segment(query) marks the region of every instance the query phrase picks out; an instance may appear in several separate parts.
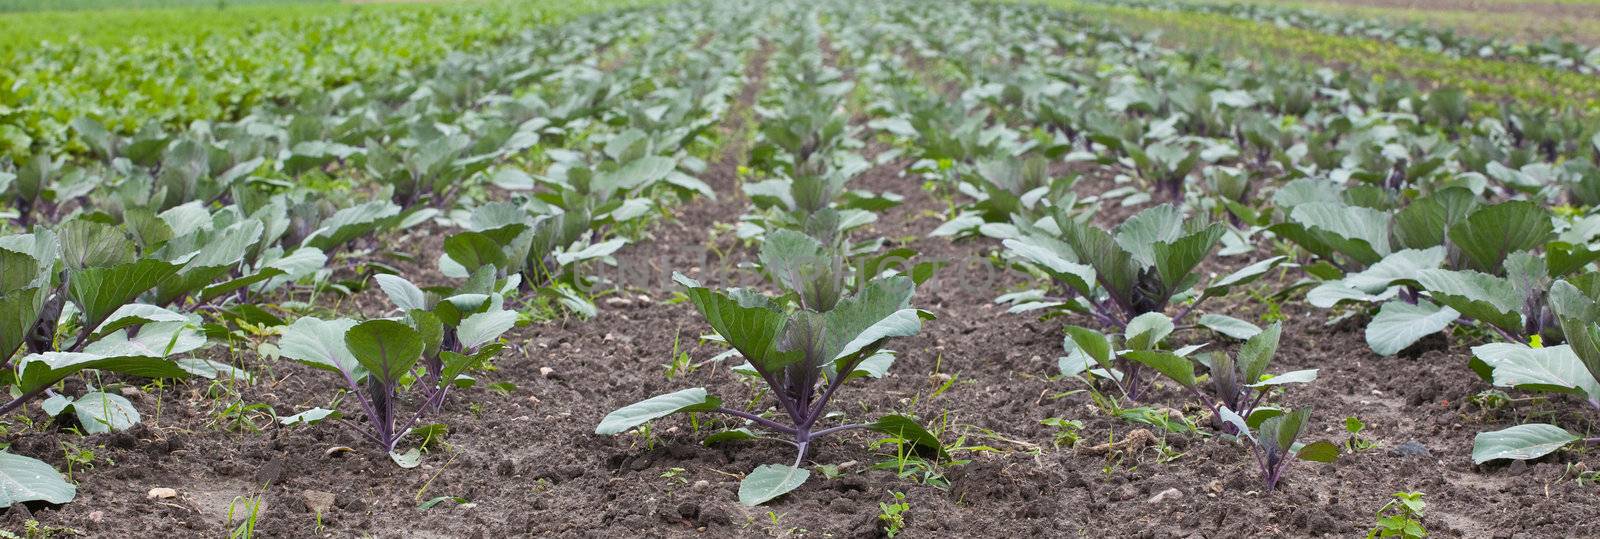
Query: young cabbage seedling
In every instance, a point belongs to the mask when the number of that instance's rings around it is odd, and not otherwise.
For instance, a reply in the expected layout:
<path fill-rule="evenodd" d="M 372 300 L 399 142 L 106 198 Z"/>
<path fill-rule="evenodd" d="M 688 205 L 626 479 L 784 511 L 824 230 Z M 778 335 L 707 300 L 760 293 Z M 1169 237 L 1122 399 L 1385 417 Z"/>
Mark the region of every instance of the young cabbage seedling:
<path fill-rule="evenodd" d="M 1246 418 L 1250 425 L 1260 425 L 1265 419 L 1283 414 L 1283 410 L 1262 405 L 1265 398 L 1275 389 L 1287 384 L 1308 383 L 1316 379 L 1318 371 L 1314 369 L 1294 371 L 1276 375 L 1267 374 L 1266 370 L 1277 350 L 1282 330 L 1280 322 L 1245 341 L 1236 357 L 1220 352 L 1205 355 L 1210 373 L 1209 386 L 1212 394 L 1206 394 L 1189 358 L 1176 353 L 1157 350 L 1137 350 L 1124 353 L 1123 357 L 1156 371 L 1182 386 L 1211 408 L 1214 414 L 1225 407 Z M 1238 434 L 1231 424 L 1218 420 L 1216 427 L 1229 434 Z"/>
<path fill-rule="evenodd" d="M 502 346 L 494 341 L 511 326 L 515 313 L 500 309 L 500 295 L 494 294 L 478 301 L 486 305 L 482 312 L 461 318 L 460 326 L 451 328 L 455 343 L 446 343 L 446 326 L 433 311 L 412 308 L 403 320 L 376 319 L 362 322 L 346 319 L 324 320 L 305 316 L 287 328 L 280 343 L 282 356 L 313 367 L 339 373 L 370 423 L 362 433 L 390 455 L 397 464 L 407 468 L 418 465 L 417 450 L 398 454 L 397 445 L 427 413 L 439 409 L 450 388 L 465 380 L 463 374 L 470 366 L 482 363 L 497 354 Z M 408 420 L 400 416 L 400 389 L 418 389 L 422 401 Z M 448 300 L 439 305 L 458 305 Z"/>
<path fill-rule="evenodd" d="M 1171 319 L 1160 313 L 1147 313 L 1134 318 L 1127 324 L 1122 342 L 1123 350 L 1118 350 L 1113 339 L 1096 330 L 1077 326 L 1067 326 L 1068 337 L 1063 344 L 1068 347 L 1069 356 L 1062 358 L 1060 366 L 1063 375 L 1073 376 L 1098 366 L 1092 373 L 1113 381 L 1125 398 L 1136 401 L 1142 398 L 1147 382 L 1143 371 L 1146 366 L 1152 366 L 1165 373 L 1153 359 L 1168 359 L 1173 362 L 1187 364 L 1187 356 L 1204 345 L 1195 345 L 1168 352 L 1160 349 L 1175 327 Z M 1190 367 L 1190 378 L 1194 377 Z"/>
<path fill-rule="evenodd" d="M 1233 425 L 1239 434 L 1252 442 L 1252 451 L 1256 459 L 1263 481 L 1268 492 L 1274 491 L 1290 464 L 1296 459 L 1326 463 L 1334 462 L 1339 456 L 1339 449 L 1337 445 L 1323 439 L 1307 444 L 1296 442 L 1302 433 L 1311 414 L 1311 407 L 1294 410 L 1264 420 L 1254 433 L 1243 417 L 1224 406 L 1218 410 L 1218 416 L 1224 421 Z"/>
<path fill-rule="evenodd" d="M 647 399 L 607 414 L 595 432 L 615 436 L 658 418 L 678 412 L 715 412 L 746 419 L 758 427 L 786 435 L 797 450 L 793 466 L 763 465 L 748 475 L 740 486 L 740 502 L 752 507 L 799 487 L 810 474 L 800 467 L 812 443 L 823 436 L 852 429 L 871 429 L 914 441 L 922 449 L 944 457 L 938 439 L 906 416 L 890 415 L 871 423 L 821 427 L 830 400 L 844 383 L 856 377 L 882 377 L 894 356 L 880 352 L 889 338 L 915 336 L 931 314 L 909 306 L 916 283 L 908 276 L 892 276 L 869 280 L 851 295 L 842 294 L 841 278 L 829 269 L 842 267 L 815 239 L 783 230 L 768 236 L 761 258 L 765 267 L 793 292 L 776 298 L 750 289 L 712 290 L 680 274 L 674 277 L 716 333 L 748 360 L 750 368 L 771 387 L 778 409 L 790 419 L 788 425 L 752 412 L 724 407 L 721 400 L 699 387 Z"/>
<path fill-rule="evenodd" d="M 1013 311 L 1047 308 L 1086 313 L 1104 328 L 1125 328 L 1134 318 L 1147 313 L 1163 313 L 1173 299 L 1197 286 L 1201 277 L 1194 269 L 1214 251 L 1226 227 L 1199 217 L 1184 219 L 1178 209 L 1168 204 L 1146 209 L 1109 231 L 1081 222 L 1064 208 L 1054 208 L 1055 234 L 1038 226 L 1018 226 L 1020 234 L 1003 242 L 1009 256 L 1038 269 L 1067 288 L 1068 298 L 1018 297 L 1029 301 L 1013 307 Z M 1206 299 L 1225 294 L 1233 287 L 1255 281 L 1286 259 L 1276 256 L 1248 266 L 1207 284 L 1197 298 L 1171 319 L 1179 323 Z"/>

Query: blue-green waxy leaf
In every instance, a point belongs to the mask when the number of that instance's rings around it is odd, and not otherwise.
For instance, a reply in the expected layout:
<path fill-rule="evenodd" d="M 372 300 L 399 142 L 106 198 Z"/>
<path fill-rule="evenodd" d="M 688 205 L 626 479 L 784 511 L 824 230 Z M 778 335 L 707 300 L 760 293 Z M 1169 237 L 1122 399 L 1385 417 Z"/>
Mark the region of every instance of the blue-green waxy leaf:
<path fill-rule="evenodd" d="M 408 280 L 398 276 L 386 274 L 374 275 L 374 279 L 393 304 L 402 311 L 425 310 L 429 308 L 426 294 L 419 288 Z"/>
<path fill-rule="evenodd" d="M 1473 212 L 1464 220 L 1451 227 L 1448 234 L 1451 243 L 1459 249 L 1472 269 L 1497 275 L 1502 272 L 1504 259 L 1512 253 L 1538 248 L 1554 237 L 1553 226 L 1549 212 L 1536 203 L 1528 201 L 1511 201 L 1480 208 Z"/>
<path fill-rule="evenodd" d="M 1273 232 L 1282 232 L 1294 241 L 1310 248 L 1319 243 L 1362 264 L 1374 264 L 1390 253 L 1389 233 L 1390 215 L 1385 212 L 1357 206 L 1349 206 L 1339 203 L 1314 202 L 1295 206 L 1290 212 L 1290 221 L 1303 227 L 1304 233 L 1296 233 L 1285 228 L 1273 227 Z M 1303 241 L 1305 234 L 1312 237 L 1312 246 Z"/>
<path fill-rule="evenodd" d="M 1282 328 L 1281 322 L 1276 322 L 1264 331 L 1247 339 L 1238 352 L 1235 363 L 1243 378 L 1243 382 L 1249 383 L 1258 381 L 1266 372 L 1267 366 L 1275 355 L 1280 343 Z"/>
<path fill-rule="evenodd" d="M 1138 316 L 1129 321 L 1125 329 L 1125 336 L 1124 340 L 1127 348 L 1134 350 L 1145 350 L 1154 348 L 1175 330 L 1175 326 L 1170 317 L 1158 312 L 1150 312 Z"/>
<path fill-rule="evenodd" d="M 911 279 L 903 276 L 895 276 L 870 282 L 864 290 L 855 296 L 839 301 L 835 307 L 823 315 L 826 326 L 826 344 L 820 360 L 829 361 L 850 357 L 865 350 L 871 350 L 885 339 L 915 335 L 920 331 L 922 319 L 932 316 L 920 310 L 907 308 L 914 289 Z"/>
<path fill-rule="evenodd" d="M 1065 328 L 1071 342 L 1076 345 L 1077 349 L 1086 355 L 1102 368 L 1108 370 L 1112 368 L 1112 350 L 1110 341 L 1106 336 L 1097 331 L 1077 326 L 1068 326 Z"/>
<path fill-rule="evenodd" d="M 119 308 L 131 302 L 141 294 L 153 288 L 176 273 L 180 267 L 173 264 L 159 260 L 146 259 L 128 263 L 101 267 L 91 267 L 72 273 L 69 278 L 68 293 L 90 324 L 97 326 Z"/>
<path fill-rule="evenodd" d="M 1504 343 L 1492 343 L 1473 348 L 1473 367 L 1481 374 L 1485 374 L 1495 386 L 1515 388 L 1523 390 L 1576 394 L 1588 398 L 1600 398 L 1600 382 L 1595 379 L 1569 345 L 1563 345 L 1535 348 L 1520 344 Z"/>
<path fill-rule="evenodd" d="M 716 332 L 759 370 L 765 373 L 777 373 L 787 366 L 801 361 L 804 352 L 798 350 L 780 350 L 781 337 L 789 316 L 772 304 L 770 300 L 754 293 L 740 293 L 734 296 L 699 286 L 691 280 L 682 277 L 679 281 L 687 286 L 686 294 Z"/>
<path fill-rule="evenodd" d="M 45 352 L 24 357 L 20 361 L 17 389 L 25 393 L 53 385 L 71 374 L 87 369 L 95 369 L 116 372 L 148 378 L 181 378 L 189 376 L 187 372 L 169 360 L 145 356 L 109 356 L 85 352 Z"/>
<path fill-rule="evenodd" d="M 1248 387 L 1256 388 L 1280 385 L 1302 383 L 1309 383 L 1316 380 L 1318 375 L 1318 369 L 1303 369 L 1270 376 L 1263 380 L 1248 384 L 1244 384 Z"/>
<path fill-rule="evenodd" d="M 404 452 L 392 451 L 388 454 L 394 463 L 402 468 L 408 469 L 415 468 L 420 465 L 421 457 L 421 451 L 415 447 Z"/>
<path fill-rule="evenodd" d="M 1581 438 L 1561 428 L 1548 424 L 1532 423 L 1520 425 L 1497 431 L 1479 433 L 1475 436 L 1472 457 L 1475 465 L 1501 459 L 1526 460 L 1535 459 L 1556 451 Z"/>
<path fill-rule="evenodd" d="M 139 413 L 132 403 L 122 396 L 98 391 L 85 394 L 72 402 L 72 407 L 84 431 L 91 434 L 100 434 L 112 431 L 123 431 L 139 423 L 141 418 Z"/>
<path fill-rule="evenodd" d="M 1209 284 L 1204 291 L 1204 296 L 1223 296 L 1235 287 L 1245 285 L 1256 281 L 1269 272 L 1289 260 L 1288 256 L 1275 256 L 1251 264 L 1217 280 Z"/>
<path fill-rule="evenodd" d="M 54 504 L 65 504 L 75 499 L 76 487 L 64 480 L 60 473 L 46 463 L 35 459 L 6 452 L 0 452 L 0 504 L 15 504 L 20 502 L 43 501 Z"/>
<path fill-rule="evenodd" d="M 1520 332 L 1523 327 L 1522 307 L 1523 299 L 1510 280 L 1471 270 L 1454 271 L 1441 269 L 1430 269 L 1417 272 L 1414 278 L 1429 294 L 1434 301 L 1458 311 L 1461 315 L 1488 323 L 1511 332 Z"/>
<path fill-rule="evenodd" d="M 473 350 L 494 341 L 513 327 L 517 319 L 517 312 L 508 310 L 494 310 L 474 314 L 462 320 L 458 332 L 458 337 L 464 350 Z"/>
<path fill-rule="evenodd" d="M 1438 306 L 1426 301 L 1419 301 L 1416 305 L 1398 301 L 1391 301 L 1384 304 L 1369 323 L 1365 333 L 1367 342 L 1374 352 L 1386 356 L 1394 355 L 1427 336 L 1443 330 L 1459 318 L 1460 314 L 1452 308 Z"/>
<path fill-rule="evenodd" d="M 720 398 L 708 395 L 704 388 L 691 388 L 672 393 L 661 395 L 635 403 L 609 413 L 596 428 L 596 434 L 609 435 L 619 434 L 655 419 L 676 413 L 683 412 L 712 411 L 721 406 Z"/>
<path fill-rule="evenodd" d="M 317 248 L 322 251 L 327 251 L 355 238 L 373 231 L 391 218 L 398 216 L 401 211 L 400 207 L 387 200 L 376 200 L 340 210 L 322 224 L 322 228 L 316 231 L 303 242 L 304 246 Z"/>
<path fill-rule="evenodd" d="M 278 418 L 280 424 L 286 426 L 304 425 L 305 426 L 314 425 L 328 419 L 336 419 L 342 416 L 337 410 L 331 410 L 319 407 L 315 407 L 290 416 Z"/>
<path fill-rule="evenodd" d="M 384 384 L 392 384 L 400 380 L 418 361 L 425 347 L 421 334 L 406 324 L 390 320 L 370 320 L 355 325 L 346 332 L 343 339 L 346 346 L 359 364 Z"/>
<path fill-rule="evenodd" d="M 784 465 L 766 464 L 756 468 L 741 481 L 738 495 L 741 504 L 751 507 L 759 505 L 798 488 L 808 479 L 810 474 L 809 470 Z"/>
<path fill-rule="evenodd" d="M 1246 321 L 1225 315 L 1209 313 L 1200 317 L 1198 321 L 1200 325 L 1227 337 L 1240 340 L 1248 339 L 1258 334 L 1262 331 L 1258 326 Z"/>
<path fill-rule="evenodd" d="M 347 374 L 357 381 L 361 378 L 355 374 L 359 371 L 359 364 L 344 340 L 346 333 L 356 325 L 355 321 L 347 319 L 324 320 L 310 316 L 300 318 L 286 329 L 279 343 L 281 357 L 301 362 L 310 366 Z"/>

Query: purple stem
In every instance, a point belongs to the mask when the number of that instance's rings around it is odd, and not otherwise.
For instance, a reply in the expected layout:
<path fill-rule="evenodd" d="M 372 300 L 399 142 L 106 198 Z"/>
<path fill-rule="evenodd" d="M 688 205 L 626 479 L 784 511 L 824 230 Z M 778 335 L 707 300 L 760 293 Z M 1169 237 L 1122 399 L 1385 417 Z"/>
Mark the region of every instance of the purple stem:
<path fill-rule="evenodd" d="M 722 407 L 720 407 L 712 411 L 739 417 L 753 422 L 764 427 L 791 435 L 797 433 L 797 429 L 786 426 L 769 419 L 748 412 Z"/>
<path fill-rule="evenodd" d="M 870 428 L 871 424 L 849 424 L 847 425 L 841 425 L 813 432 L 809 435 L 811 439 L 816 439 L 826 435 L 842 431 L 863 428 Z"/>

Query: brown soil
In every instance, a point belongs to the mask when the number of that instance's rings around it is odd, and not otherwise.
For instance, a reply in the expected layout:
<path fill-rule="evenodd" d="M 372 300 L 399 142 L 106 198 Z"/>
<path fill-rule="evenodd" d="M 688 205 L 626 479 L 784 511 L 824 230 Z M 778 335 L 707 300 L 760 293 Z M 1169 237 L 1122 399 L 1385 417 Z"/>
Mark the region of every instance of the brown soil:
<path fill-rule="evenodd" d="M 1341 442 L 1344 417 L 1360 416 L 1378 447 L 1329 465 L 1297 464 L 1276 493 L 1264 493 L 1247 448 L 1210 437 L 1155 433 L 1156 444 L 1103 454 L 1054 446 L 1055 429 L 1039 422 L 1050 417 L 1082 420 L 1085 447 L 1128 437 L 1141 426 L 1101 414 L 1076 381 L 1051 379 L 1060 350 L 1062 321 L 1007 314 L 991 298 L 1029 282 L 986 262 L 994 242 L 926 238 L 947 209 L 892 163 L 866 172 L 853 187 L 903 194 L 906 204 L 886 212 L 868 234 L 906 239 L 927 258 L 951 263 L 919 291 L 917 304 L 939 315 L 920 336 L 894 343 L 901 354 L 889 378 L 857 383 L 838 394 L 835 408 L 856 416 L 899 411 L 942 425 L 946 441 L 972 448 L 954 452 L 968 463 L 939 468 L 951 486 L 940 489 L 872 466 L 886 459 L 860 431 L 826 438 L 807 462 L 840 466 L 844 474 L 829 480 L 817 472 L 805 486 L 760 508 L 737 504 L 737 481 L 757 464 L 789 462 L 793 448 L 771 440 L 702 446 L 707 426 L 676 417 L 656 422 L 652 439 L 595 436 L 592 429 L 608 411 L 653 395 L 702 385 L 731 403 L 747 403 L 760 393 L 724 365 L 710 364 L 671 380 L 663 376 L 677 342 L 698 363 L 721 351 L 696 339 L 710 330 L 688 304 L 669 302 L 674 290 L 663 277 L 674 269 L 731 264 L 701 253 L 714 244 L 733 261 L 748 256 L 747 248 L 711 231 L 743 211 L 734 171 L 742 151 L 730 150 L 706 178 L 723 197 L 693 202 L 618 256 L 620 267 L 662 277 L 636 282 L 593 320 L 542 323 L 509 333 L 510 348 L 483 380 L 516 384 L 509 396 L 480 387 L 459 392 L 434 419 L 451 425 L 447 448 L 435 448 L 417 469 L 401 470 L 350 431 L 334 424 L 237 434 L 218 427 L 205 382 L 188 382 L 137 395 L 146 423 L 130 432 L 89 436 L 77 442 L 96 451 L 95 467 L 78 471 L 79 501 L 57 508 L 33 507 L 32 518 L 93 537 L 225 536 L 228 508 L 237 495 L 265 494 L 256 532 L 262 537 L 624 537 L 881 536 L 878 504 L 905 492 L 907 537 L 1363 537 L 1375 511 L 1397 490 L 1426 491 L 1429 530 L 1439 537 L 1567 537 L 1600 509 L 1600 497 L 1563 475 L 1570 461 L 1595 468 L 1590 455 L 1562 454 L 1536 464 L 1475 468 L 1469 458 L 1473 432 L 1511 425 L 1530 409 L 1483 411 L 1468 400 L 1487 387 L 1464 368 L 1471 342 L 1437 339 L 1399 358 L 1377 358 L 1364 345 L 1359 320 L 1326 327 L 1326 314 L 1297 302 L 1285 303 L 1286 335 L 1275 369 L 1320 368 L 1317 384 L 1291 390 L 1279 402 L 1316 408 L 1311 433 Z M 244 402 L 270 404 L 282 415 L 326 403 L 337 387 L 333 377 L 284 362 L 268 363 L 243 350 L 262 380 L 240 389 Z M 74 438 L 42 425 L 8 435 L 14 451 L 40 457 L 65 470 L 59 444 Z M 763 80 L 765 51 L 752 62 L 746 90 L 723 128 L 737 134 Z M 1208 307 L 1247 320 L 1259 319 L 1268 305 L 1238 296 Z M 419 232 L 394 244 L 425 263 L 439 248 Z M 318 518 L 302 499 L 307 491 L 332 492 L 335 504 Z M 1192 409 L 1181 394 L 1163 387 L 1150 396 L 1151 405 Z M 1408 441 L 1424 444 L 1431 456 L 1401 457 L 1391 451 Z M 446 501 L 424 511 L 418 503 L 439 496 L 460 496 L 467 504 Z M 146 500 L 152 487 L 176 488 L 175 499 Z M 27 510 L 8 512 L 6 527 L 20 532 Z M 378 307 L 359 297 L 353 303 L 369 314 Z M 1208 265 L 1218 274 L 1245 261 Z M 1573 410 L 1566 402 L 1540 410 Z"/>

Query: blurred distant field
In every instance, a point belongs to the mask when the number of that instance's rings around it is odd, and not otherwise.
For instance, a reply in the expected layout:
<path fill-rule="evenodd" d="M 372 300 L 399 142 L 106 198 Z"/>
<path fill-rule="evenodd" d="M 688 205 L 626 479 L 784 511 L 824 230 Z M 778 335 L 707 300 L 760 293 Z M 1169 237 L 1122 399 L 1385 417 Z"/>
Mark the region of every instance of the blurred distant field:
<path fill-rule="evenodd" d="M 69 11 L 99 9 L 147 9 L 170 8 L 203 8 L 224 9 L 243 6 L 319 3 L 338 3 L 339 0 L 0 0 L 0 12 Z"/>
<path fill-rule="evenodd" d="M 1497 37 L 1521 41 L 1541 41 L 1552 38 L 1593 45 L 1600 44 L 1600 0 L 1277 0 L 1187 0 L 1195 3 L 1226 4 L 1245 3 L 1310 9 L 1333 14 L 1387 21 L 1393 23 L 1412 23 L 1484 37 Z"/>

